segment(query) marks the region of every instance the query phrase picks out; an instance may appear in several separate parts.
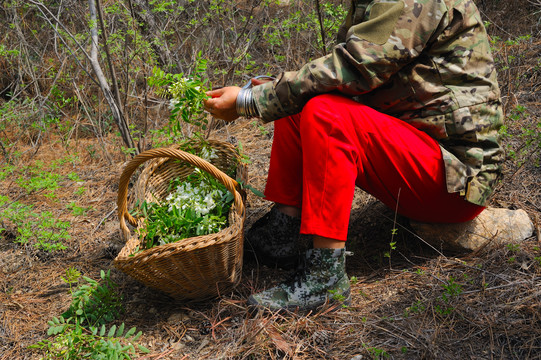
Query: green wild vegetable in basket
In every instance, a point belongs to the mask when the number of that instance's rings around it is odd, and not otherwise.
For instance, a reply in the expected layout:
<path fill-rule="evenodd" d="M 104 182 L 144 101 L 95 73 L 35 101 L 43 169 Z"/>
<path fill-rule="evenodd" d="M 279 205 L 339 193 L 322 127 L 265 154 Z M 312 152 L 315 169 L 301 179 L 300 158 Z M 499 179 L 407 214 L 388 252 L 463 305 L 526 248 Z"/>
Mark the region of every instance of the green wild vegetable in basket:
<path fill-rule="evenodd" d="M 146 224 L 140 231 L 140 235 L 144 236 L 143 246 L 147 249 L 156 246 L 171 243 L 190 237 L 210 234 L 218 232 L 227 226 L 227 215 L 233 201 L 233 197 L 221 183 L 213 177 L 200 169 L 195 168 L 194 172 L 183 181 L 173 180 L 171 184 L 172 191 L 161 203 L 153 203 L 143 202 L 137 212 L 145 218 Z"/>

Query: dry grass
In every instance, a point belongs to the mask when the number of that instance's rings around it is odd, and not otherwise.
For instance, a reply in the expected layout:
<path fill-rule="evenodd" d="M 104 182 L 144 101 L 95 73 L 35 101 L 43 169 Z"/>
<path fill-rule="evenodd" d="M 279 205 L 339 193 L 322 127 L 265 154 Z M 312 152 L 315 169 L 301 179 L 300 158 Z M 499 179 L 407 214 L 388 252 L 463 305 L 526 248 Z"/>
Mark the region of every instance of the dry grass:
<path fill-rule="evenodd" d="M 348 275 L 357 277 L 351 307 L 337 309 L 327 308 L 311 314 L 248 313 L 244 299 L 250 294 L 285 279 L 288 273 L 247 262 L 244 266 L 242 282 L 233 292 L 202 304 L 177 303 L 165 296 L 142 286 L 112 268 L 112 260 L 121 248 L 115 209 L 118 178 L 127 158 L 118 151 L 120 141 L 112 135 L 99 141 L 93 137 L 75 136 L 68 147 L 52 134 L 36 148 L 30 136 L 21 136 L 17 146 L 21 153 L 15 173 L 0 183 L 0 194 L 34 206 L 35 211 L 50 210 L 56 218 L 71 222 L 69 249 L 52 255 L 28 246 L 13 243 L 13 228 L 0 237 L 0 360 L 39 359 L 39 355 L 26 347 L 46 337 L 47 321 L 65 311 L 71 302 L 68 287 L 61 279 L 66 269 L 72 267 L 97 280 L 101 269 L 113 269 L 112 276 L 122 294 L 125 311 L 118 320 L 143 331 L 141 343 L 152 351 L 142 359 L 440 359 L 541 359 L 541 241 L 539 229 L 541 225 L 541 170 L 528 161 L 521 165 L 509 157 L 505 165 L 506 176 L 493 200 L 493 206 L 525 209 L 538 227 L 536 234 L 522 243 L 508 246 L 488 246 L 474 253 L 440 253 L 411 234 L 407 219 L 400 218 L 395 225 L 393 212 L 361 191 L 356 192 L 347 245 L 355 254 L 347 259 Z M 538 63 L 539 32 L 530 43 L 501 46 L 496 52 L 500 59 L 508 59 L 507 54 L 527 54 L 513 68 L 502 71 L 501 82 L 507 109 L 512 109 L 518 103 L 527 106 L 531 117 L 508 123 L 513 136 L 506 141 L 512 148 L 519 149 L 521 127 L 538 123 L 541 112 L 541 100 L 535 90 L 541 87 Z M 272 124 L 265 125 L 264 131 L 250 121 L 242 120 L 215 130 L 212 137 L 239 142 L 251 160 L 250 171 L 251 184 L 258 189 L 264 189 L 272 139 Z M 24 167 L 39 161 L 49 165 L 55 160 L 75 157 L 54 171 L 66 178 L 68 173 L 76 172 L 83 182 L 63 181 L 53 200 L 42 192 L 28 195 L 14 181 L 26 172 Z M 498 8 L 482 4 L 486 15 L 496 26 L 490 35 L 519 34 L 524 30 L 507 16 L 507 3 Z M 247 228 L 268 210 L 268 204 L 249 193 Z M 385 257 L 394 227 L 399 227 L 396 249 L 389 258 Z M 78 217 L 65 206 L 73 201 L 90 210 Z M 524 155 L 532 159 L 540 155 L 538 151 Z M 84 194 L 76 194 L 79 187 L 85 187 Z M 515 81 L 518 73 L 528 75 Z"/>
<path fill-rule="evenodd" d="M 313 314 L 248 314 L 244 299 L 252 292 L 274 284 L 287 276 L 285 272 L 245 263 L 242 283 L 232 293 L 202 304 L 181 304 L 146 288 L 113 269 L 113 279 L 120 285 L 125 311 L 120 320 L 143 331 L 142 343 L 153 351 L 144 359 L 348 359 L 362 354 L 364 358 L 443 359 L 463 358 L 496 359 L 541 358 L 541 328 L 539 322 L 541 271 L 541 253 L 539 239 L 534 237 L 515 247 L 488 247 L 474 254 L 440 254 L 410 234 L 406 219 L 398 219 L 399 232 L 397 248 L 388 260 L 382 254 L 388 250 L 393 222 L 393 212 L 358 190 L 352 214 L 348 247 L 356 253 L 348 259 L 348 275 L 357 277 L 351 306 L 334 312 L 327 308 Z M 68 251 L 53 256 L 2 239 L 0 260 L 0 359 L 34 359 L 39 357 L 26 347 L 45 337 L 46 321 L 66 310 L 70 302 L 67 285 L 60 279 L 68 267 L 74 267 L 96 279 L 100 270 L 112 268 L 111 261 L 121 245 L 114 210 L 118 177 L 125 159 L 119 155 L 111 166 L 99 154 L 92 158 L 83 154 L 89 140 L 82 140 L 70 153 L 81 155 L 80 163 L 59 169 L 64 175 L 75 170 L 88 190 L 80 199 L 74 196 L 75 187 L 68 184 L 57 191 L 56 202 L 40 195 L 23 198 L 35 204 L 36 208 L 51 209 L 59 218 L 71 220 L 72 236 Z M 225 139 L 235 136 L 251 159 L 251 177 L 254 187 L 263 188 L 272 139 L 261 132 L 254 137 L 255 126 L 250 121 L 239 121 L 217 130 L 214 136 Z M 267 210 L 268 204 L 249 195 L 247 227 Z M 51 145 L 42 147 L 32 160 L 47 160 L 69 155 L 60 148 Z M 74 216 L 64 206 L 74 200 L 82 206 L 92 206 L 85 216 Z M 522 173 L 522 185 L 533 195 L 537 190 L 525 169 Z M 3 189 L 16 189 L 11 180 L 5 180 Z M 525 207 L 523 203 L 508 199 L 516 207 Z M 272 133 L 272 123 L 266 127 Z"/>

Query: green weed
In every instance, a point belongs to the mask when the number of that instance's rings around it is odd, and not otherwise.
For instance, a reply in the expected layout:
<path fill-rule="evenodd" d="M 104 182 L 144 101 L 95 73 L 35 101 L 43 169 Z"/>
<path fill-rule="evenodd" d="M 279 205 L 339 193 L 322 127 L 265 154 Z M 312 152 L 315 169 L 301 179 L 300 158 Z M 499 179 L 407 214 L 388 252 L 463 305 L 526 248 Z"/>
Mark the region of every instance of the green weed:
<path fill-rule="evenodd" d="M 366 349 L 373 360 L 388 359 L 390 356 L 385 350 L 374 347 L 370 347 L 367 345 L 363 343 L 362 346 Z"/>
<path fill-rule="evenodd" d="M 77 205 L 75 201 L 73 201 L 66 205 L 67 210 L 68 209 L 71 210 L 73 215 L 76 216 L 84 216 L 88 211 L 92 210 L 92 207 L 82 207 L 78 205 Z"/>
<path fill-rule="evenodd" d="M 47 211 L 39 213 L 34 212 L 32 206 L 26 205 L 16 201 L 10 202 L 9 198 L 4 196 L 0 198 L 0 217 L 2 225 L 0 229 L 0 234 L 4 234 L 9 224 L 15 227 L 15 237 L 14 242 L 22 244 L 30 244 L 38 249 L 50 252 L 67 249 L 63 242 L 71 238 L 68 232 L 71 226 L 69 222 L 58 220 L 51 212 Z"/>
<path fill-rule="evenodd" d="M 346 297 L 343 295 L 338 293 L 337 290 L 328 290 L 329 294 L 331 294 L 331 298 L 335 301 L 340 302 L 342 302 L 346 300 Z"/>
<path fill-rule="evenodd" d="M 435 306 L 434 308 L 436 312 L 442 315 L 449 315 L 454 309 L 453 307 L 448 305 L 452 299 L 459 296 L 463 292 L 461 284 L 457 283 L 453 277 L 450 277 L 448 281 L 442 284 L 444 291 L 441 295 L 440 299 L 443 303 Z"/>
<path fill-rule="evenodd" d="M 22 175 L 17 178 L 16 183 L 28 193 L 26 194 L 31 194 L 36 192 L 45 191 L 45 196 L 51 198 L 56 198 L 55 192 L 60 186 L 59 181 L 61 180 L 61 176 L 55 173 L 43 170 L 42 171 L 40 166 L 33 168 L 28 168 L 29 176 L 24 176 Z"/>
<path fill-rule="evenodd" d="M 426 310 L 426 306 L 419 300 L 417 301 L 409 307 L 404 310 L 404 317 L 407 317 L 411 315 L 412 314 L 420 313 Z"/>
<path fill-rule="evenodd" d="M 521 245 L 517 244 L 510 243 L 505 246 L 512 255 L 508 258 L 507 262 L 510 264 L 513 264 L 516 260 L 516 255 L 520 250 L 520 246 Z"/>
<path fill-rule="evenodd" d="M 269 131 L 262 125 L 257 121 L 253 121 L 252 124 L 259 132 L 260 135 L 263 136 L 267 136 L 269 133 Z"/>
<path fill-rule="evenodd" d="M 447 303 L 452 298 L 459 296 L 462 292 L 462 287 L 460 284 L 456 283 L 454 278 L 450 277 L 448 282 L 444 284 L 442 284 L 442 286 L 445 290 L 441 297 L 443 301 Z"/>
<path fill-rule="evenodd" d="M 78 174 L 74 172 L 70 173 L 67 176 L 69 180 L 77 182 L 81 182 L 82 181 Z"/>
<path fill-rule="evenodd" d="M 539 119 L 529 127 L 521 127 L 519 134 L 513 135 L 509 133 L 509 127 L 506 125 L 502 126 L 500 130 L 500 135 L 505 139 L 519 138 L 520 142 L 519 146 L 514 146 L 510 143 L 506 145 L 507 155 L 516 162 L 518 166 L 521 166 L 527 162 L 533 163 L 535 167 L 540 167 L 541 141 L 541 119 Z M 531 116 L 527 110 L 527 108 L 521 105 L 514 107 L 507 116 L 508 122 L 513 123 L 523 123 Z"/>
<path fill-rule="evenodd" d="M 65 319 L 73 318 L 77 320 L 79 324 L 88 327 L 94 327 L 106 324 L 116 319 L 123 310 L 121 302 L 121 298 L 116 292 L 117 285 L 110 279 L 110 270 L 107 273 L 102 270 L 100 274 L 101 280 L 100 282 L 85 276 L 80 277 L 86 282 L 80 285 L 76 290 L 71 293 L 72 297 L 72 302 L 70 308 L 61 316 Z M 64 281 L 71 285 L 73 283 L 80 280 L 77 273 L 72 269 L 68 269 L 66 276 Z"/>
<path fill-rule="evenodd" d="M 0 168 L 0 181 L 4 180 L 9 177 L 13 174 L 16 168 L 15 166 L 10 164 L 6 164 Z"/>
<path fill-rule="evenodd" d="M 116 286 L 110 278 L 110 272 L 101 271 L 101 282 L 82 276 L 86 283 L 73 290 L 72 284 L 77 283 L 81 277 L 80 271 L 70 267 L 62 279 L 69 284 L 72 301 L 70 308 L 61 317 L 54 317 L 48 323 L 49 327 L 47 334 L 51 339 L 42 340 L 29 347 L 41 351 L 44 355 L 43 359 L 63 359 L 67 360 L 92 359 L 130 359 L 140 353 L 148 353 L 151 351 L 136 343 L 142 334 L 133 327 L 126 331 L 124 323 L 119 326 L 113 325 L 107 329 L 106 323 L 116 319 L 121 308 L 119 295 L 114 290 Z"/>

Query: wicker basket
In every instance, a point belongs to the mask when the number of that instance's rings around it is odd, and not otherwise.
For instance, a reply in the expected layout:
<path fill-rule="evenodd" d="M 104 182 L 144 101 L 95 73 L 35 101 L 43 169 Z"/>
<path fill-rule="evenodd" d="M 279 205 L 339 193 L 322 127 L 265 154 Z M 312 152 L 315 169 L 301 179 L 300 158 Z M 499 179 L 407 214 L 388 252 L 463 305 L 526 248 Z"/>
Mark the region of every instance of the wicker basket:
<path fill-rule="evenodd" d="M 224 173 L 233 166 L 237 165 L 237 175 L 242 181 L 246 181 L 247 173 L 245 166 L 239 162 L 238 153 L 232 145 L 221 141 L 209 141 L 209 145 L 216 151 L 217 158 L 212 160 L 213 164 L 194 155 L 175 148 L 164 148 L 148 150 L 134 157 L 126 166 L 120 178 L 117 203 L 121 230 L 126 243 L 114 261 L 114 265 L 127 274 L 149 287 L 160 290 L 179 300 L 201 300 L 211 298 L 230 290 L 239 283 L 241 274 L 243 250 L 243 226 L 245 218 L 244 193 L 237 189 L 237 182 Z M 217 233 L 183 239 L 177 242 L 158 246 L 135 253 L 142 240 L 127 227 L 126 221 L 137 229 L 143 225 L 144 219 L 136 219 L 129 214 L 127 207 L 128 185 L 133 172 L 147 160 L 151 160 L 138 178 L 135 188 L 135 200 L 155 201 L 166 198 L 171 179 L 178 178 L 183 179 L 192 173 L 195 166 L 209 173 L 224 185 L 234 196 L 234 202 L 229 212 L 228 227 Z"/>

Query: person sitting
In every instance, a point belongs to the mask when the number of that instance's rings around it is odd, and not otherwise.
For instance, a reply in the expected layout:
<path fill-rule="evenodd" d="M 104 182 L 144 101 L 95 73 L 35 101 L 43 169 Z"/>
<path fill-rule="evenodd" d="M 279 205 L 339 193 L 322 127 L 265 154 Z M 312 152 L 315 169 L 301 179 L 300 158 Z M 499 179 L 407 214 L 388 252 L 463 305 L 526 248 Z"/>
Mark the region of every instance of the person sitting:
<path fill-rule="evenodd" d="M 472 0 L 379 0 L 371 1 L 355 0 L 339 32 L 337 43 L 328 55 L 308 62 L 297 71 L 285 72 L 272 81 L 253 80 L 250 88 L 230 86 L 208 92 L 205 108 L 216 118 L 231 121 L 239 117 L 258 117 L 264 122 L 274 121 L 274 134 L 265 198 L 275 203 L 271 210 L 248 231 L 246 239 L 258 256 L 280 266 L 291 266 L 298 257 L 298 234 L 312 235 L 313 247 L 301 255 L 302 265 L 292 280 L 252 295 L 247 299 L 251 305 L 272 310 L 313 310 L 330 301 L 341 300 L 347 305 L 350 300 L 350 282 L 345 269 L 345 243 L 355 186 L 359 187 L 402 215 L 416 221 L 438 223 L 460 223 L 474 219 L 483 211 L 500 177 L 504 158 L 498 130 L 504 121 L 496 72 L 486 32 L 477 7 Z"/>

